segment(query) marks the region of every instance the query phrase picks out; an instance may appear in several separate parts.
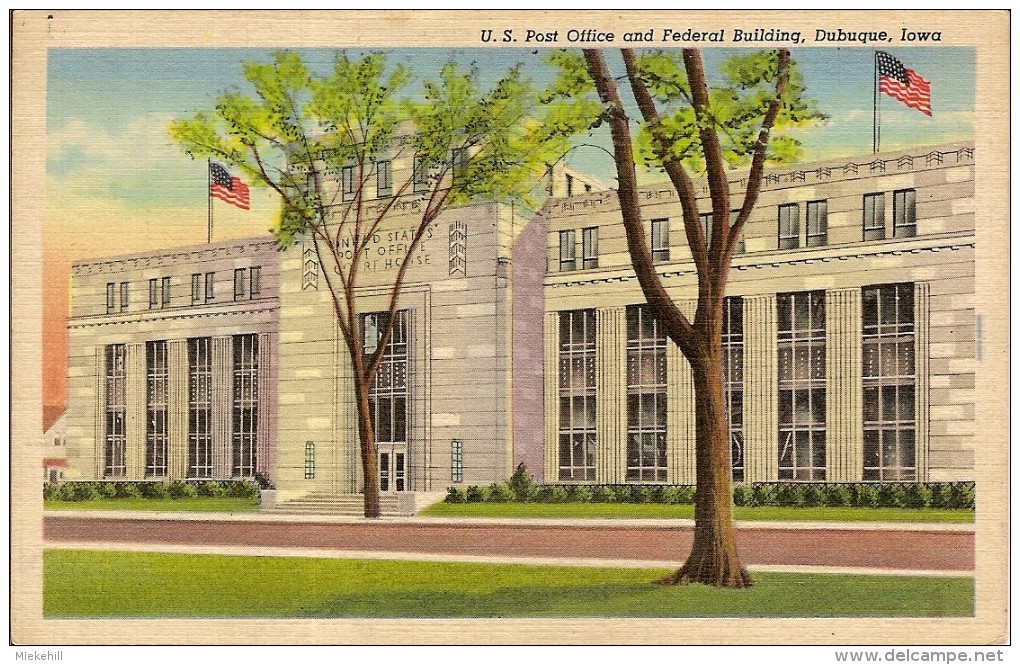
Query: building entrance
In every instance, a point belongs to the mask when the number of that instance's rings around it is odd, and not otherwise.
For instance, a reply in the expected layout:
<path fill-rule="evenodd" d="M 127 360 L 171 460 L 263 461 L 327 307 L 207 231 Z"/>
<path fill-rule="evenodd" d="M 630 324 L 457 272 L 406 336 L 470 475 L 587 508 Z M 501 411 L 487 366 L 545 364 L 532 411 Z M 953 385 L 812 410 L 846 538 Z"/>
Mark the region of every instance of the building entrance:
<path fill-rule="evenodd" d="M 378 467 L 380 492 L 402 492 L 406 490 L 407 464 L 406 445 L 397 445 L 383 444 L 378 447 Z"/>

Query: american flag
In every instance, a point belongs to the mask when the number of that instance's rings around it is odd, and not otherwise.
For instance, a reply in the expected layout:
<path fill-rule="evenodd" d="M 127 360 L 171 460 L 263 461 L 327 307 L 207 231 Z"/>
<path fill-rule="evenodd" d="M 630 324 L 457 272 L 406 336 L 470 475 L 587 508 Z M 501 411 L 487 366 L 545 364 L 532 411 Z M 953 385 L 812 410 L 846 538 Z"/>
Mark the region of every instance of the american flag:
<path fill-rule="evenodd" d="M 879 80 L 879 90 L 908 106 L 920 111 L 928 116 L 932 116 L 930 95 L 931 91 L 930 83 L 913 70 L 905 68 L 902 62 L 887 53 L 881 51 L 876 53 L 877 67 L 877 72 Z"/>
<path fill-rule="evenodd" d="M 218 163 L 210 162 L 210 195 L 244 210 L 249 210 L 250 204 L 249 187 L 238 178 L 230 176 L 226 169 Z"/>

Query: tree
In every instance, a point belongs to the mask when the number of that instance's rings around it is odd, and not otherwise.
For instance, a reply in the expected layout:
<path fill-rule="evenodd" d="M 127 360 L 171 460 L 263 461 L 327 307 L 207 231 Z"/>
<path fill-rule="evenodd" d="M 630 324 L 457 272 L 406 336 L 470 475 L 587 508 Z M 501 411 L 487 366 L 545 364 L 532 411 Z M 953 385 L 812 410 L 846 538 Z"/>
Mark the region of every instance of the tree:
<path fill-rule="evenodd" d="M 601 50 L 584 50 L 582 55 L 562 51 L 550 58 L 561 70 L 555 93 L 562 97 L 597 98 L 602 106 L 597 114 L 589 116 L 589 127 L 609 124 L 618 179 L 618 195 L 631 263 L 651 312 L 691 365 L 696 401 L 696 480 L 695 535 L 690 555 L 681 568 L 659 582 L 664 584 L 699 583 L 738 588 L 753 584 L 737 553 L 732 515 L 730 449 L 723 386 L 722 322 L 727 279 L 735 248 L 759 194 L 766 161 L 783 162 L 797 155 L 799 144 L 792 136 L 773 136 L 773 132 L 811 122 L 822 117 L 803 95 L 803 86 L 789 50 L 763 51 L 728 58 L 720 67 L 722 83 L 710 87 L 699 49 L 637 54 L 628 48 L 621 51 L 626 80 L 642 122 L 637 142 L 632 135 L 632 124 L 609 64 Z M 663 169 L 679 196 L 686 238 L 697 273 L 698 295 L 695 317 L 691 322 L 672 300 L 655 269 L 641 214 L 634 156 Z M 706 173 L 711 201 L 711 224 L 707 239 L 701 222 L 691 171 Z M 749 162 L 745 193 L 735 218 L 731 219 L 730 187 L 726 170 Z"/>
<path fill-rule="evenodd" d="M 378 343 L 371 353 L 362 349 L 362 315 L 356 293 L 363 279 L 361 260 L 375 232 L 397 213 L 396 202 L 413 198 L 417 207 L 405 256 L 411 257 L 430 226 L 449 207 L 482 199 L 527 201 L 544 167 L 566 148 L 566 125 L 556 128 L 554 103 L 548 106 L 550 122 L 535 118 L 535 98 L 519 67 L 513 67 L 488 90 L 481 89 L 478 70 L 450 61 L 416 95 L 408 93 L 413 73 L 404 65 L 388 66 L 384 54 L 374 53 L 355 59 L 340 51 L 329 74 L 317 74 L 294 52 L 278 52 L 270 63 L 244 63 L 244 77 L 255 95 L 230 90 L 217 99 L 214 110 L 171 122 L 170 134 L 192 158 L 209 157 L 238 168 L 256 185 L 271 188 L 280 200 L 280 213 L 272 232 L 283 249 L 304 238 L 312 242 L 332 298 L 333 311 L 352 365 L 366 518 L 380 516 L 379 493 L 370 389 L 393 329 L 400 294 L 412 262 L 404 259 L 393 277 L 388 297 L 388 316 L 381 317 Z M 367 204 L 366 184 L 394 178 L 393 163 L 408 162 L 413 155 L 413 167 L 402 171 L 406 177 L 391 183 L 392 196 Z"/>

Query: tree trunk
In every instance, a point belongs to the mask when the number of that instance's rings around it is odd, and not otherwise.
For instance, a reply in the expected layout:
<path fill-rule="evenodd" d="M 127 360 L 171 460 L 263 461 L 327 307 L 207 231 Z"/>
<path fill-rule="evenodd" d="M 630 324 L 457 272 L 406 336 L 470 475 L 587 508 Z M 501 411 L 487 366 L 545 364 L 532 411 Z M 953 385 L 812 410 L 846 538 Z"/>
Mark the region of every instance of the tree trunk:
<path fill-rule="evenodd" d="M 666 585 L 698 583 L 721 587 L 740 588 L 751 586 L 753 582 L 738 558 L 732 515 L 733 511 L 728 426 L 725 408 L 723 384 L 721 330 L 722 309 L 721 302 L 708 315 L 705 327 L 694 325 L 702 333 L 697 346 L 702 353 L 689 359 L 692 370 L 696 403 L 696 458 L 695 531 L 691 552 L 685 564 L 675 572 L 657 582 Z"/>
<path fill-rule="evenodd" d="M 377 518 L 381 515 L 376 452 L 367 384 L 360 376 L 360 372 L 356 372 L 355 381 L 355 392 L 358 414 L 358 427 L 363 478 L 364 514 L 365 518 Z"/>

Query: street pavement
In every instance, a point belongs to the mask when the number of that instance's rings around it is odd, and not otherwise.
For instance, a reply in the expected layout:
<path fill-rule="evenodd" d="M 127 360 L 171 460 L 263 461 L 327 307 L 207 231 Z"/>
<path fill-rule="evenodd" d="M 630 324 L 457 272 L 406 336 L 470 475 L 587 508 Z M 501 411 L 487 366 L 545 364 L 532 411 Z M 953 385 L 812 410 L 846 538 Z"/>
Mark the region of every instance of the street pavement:
<path fill-rule="evenodd" d="M 50 511 L 44 515 L 44 539 L 47 547 L 90 547 L 276 556 L 317 556 L 511 562 L 544 564 L 669 567 L 678 564 L 690 549 L 693 533 L 691 521 L 671 520 L 487 520 L 419 518 L 366 519 L 247 515 L 158 513 L 103 513 Z M 738 522 L 737 541 L 743 563 L 753 570 L 805 570 L 902 574 L 972 574 L 975 561 L 973 524 L 912 524 L 764 523 Z"/>

